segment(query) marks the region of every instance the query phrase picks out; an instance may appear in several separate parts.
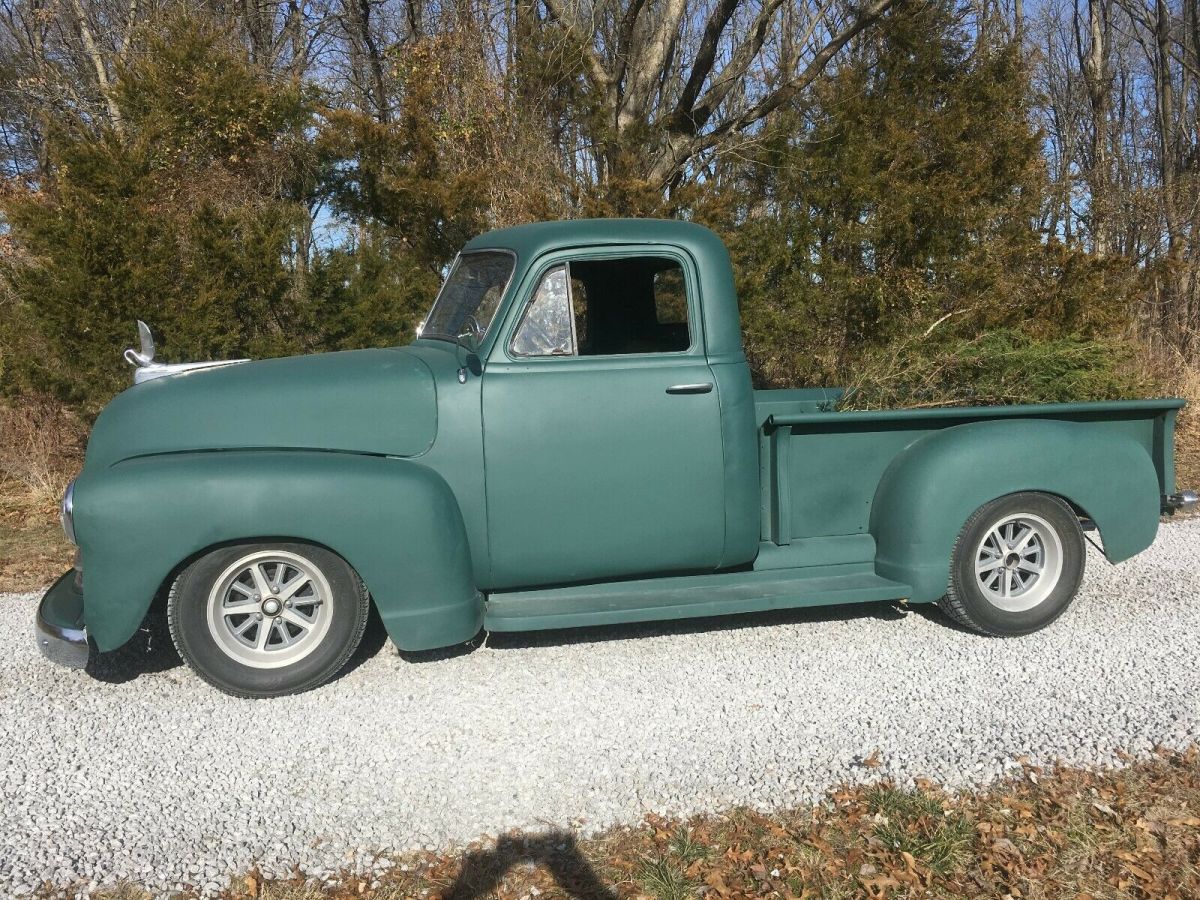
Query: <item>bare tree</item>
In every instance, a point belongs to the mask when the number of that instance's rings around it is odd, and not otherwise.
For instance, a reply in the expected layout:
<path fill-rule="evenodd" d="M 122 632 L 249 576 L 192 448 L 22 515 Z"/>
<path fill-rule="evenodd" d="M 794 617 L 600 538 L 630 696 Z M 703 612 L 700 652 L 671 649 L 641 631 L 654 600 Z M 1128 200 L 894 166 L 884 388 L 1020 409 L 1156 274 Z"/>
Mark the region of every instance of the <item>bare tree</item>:
<path fill-rule="evenodd" d="M 1145 277 L 1148 289 L 1139 315 L 1149 335 L 1181 348 L 1194 347 L 1200 328 L 1200 23 L 1195 0 L 1088 0 L 1065 0 L 1044 6 L 1029 44 L 1034 48 L 1035 78 L 1043 102 L 1039 113 L 1047 134 L 1048 162 L 1055 189 L 1046 219 L 1049 232 L 1105 256 L 1122 256 Z M 1068 40 L 1074 51 L 1075 66 L 1063 51 Z"/>
<path fill-rule="evenodd" d="M 716 0 L 702 7 L 679 0 L 544 0 L 548 13 L 582 55 L 585 76 L 600 101 L 607 130 L 602 164 L 611 171 L 627 167 L 631 147 L 637 157 L 637 173 L 654 188 L 669 190 L 701 156 L 747 134 L 816 81 L 839 51 L 899 0 L 870 0 L 860 8 L 834 5 L 833 0 Z M 786 34 L 782 52 L 767 60 L 768 39 L 782 29 Z"/>

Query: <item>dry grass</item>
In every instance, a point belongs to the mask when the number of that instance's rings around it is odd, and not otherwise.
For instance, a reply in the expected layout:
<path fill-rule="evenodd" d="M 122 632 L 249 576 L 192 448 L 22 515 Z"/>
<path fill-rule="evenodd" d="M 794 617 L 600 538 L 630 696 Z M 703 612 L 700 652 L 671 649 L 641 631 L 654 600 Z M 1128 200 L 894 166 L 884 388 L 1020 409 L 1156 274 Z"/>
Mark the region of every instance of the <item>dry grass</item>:
<path fill-rule="evenodd" d="M 771 815 L 742 810 L 679 821 L 650 817 L 640 827 L 615 829 L 583 841 L 568 832 L 508 835 L 456 852 L 411 854 L 395 858 L 389 873 L 373 883 L 350 874 L 320 886 L 296 879 L 271 881 L 254 872 L 235 878 L 226 900 L 348 900 L 352 898 L 445 900 L 563 898 L 586 900 L 774 897 L 787 898 L 1095 898 L 1200 898 L 1200 752 L 1166 752 L 1115 771 L 1024 768 L 1020 775 L 987 791 L 948 793 L 922 781 L 914 790 L 885 784 L 836 789 L 819 805 Z M 129 885 L 100 895 L 103 900 L 141 900 L 148 895 Z"/>
<path fill-rule="evenodd" d="M 1177 423 L 1176 454 L 1177 485 L 1181 488 L 1200 489 L 1200 365 L 1181 363 L 1171 379 L 1174 394 L 1188 401 L 1188 406 L 1182 412 Z"/>
<path fill-rule="evenodd" d="M 1157 347 L 1144 341 L 1140 363 L 1147 380 L 1158 385 L 1157 395 L 1183 398 L 1188 404 L 1177 417 L 1175 450 L 1176 484 L 1179 489 L 1200 489 L 1200 361 L 1191 360 L 1174 347 Z"/>
<path fill-rule="evenodd" d="M 24 489 L 33 502 L 57 503 L 66 482 L 78 468 L 82 457 L 84 438 L 84 427 L 78 416 L 59 404 L 43 398 L 28 398 L 17 404 L 0 404 L 0 475 Z"/>
<path fill-rule="evenodd" d="M 100 900 L 153 900 L 153 894 L 139 887 L 128 884 L 123 884 L 113 888 L 106 889 L 93 896 Z"/>
<path fill-rule="evenodd" d="M 73 551 L 63 536 L 58 523 L 58 505 L 67 481 L 81 466 L 85 429 L 79 418 L 59 405 L 43 399 L 31 399 L 18 404 L 0 405 L 0 592 L 33 590 L 43 586 L 69 567 Z"/>

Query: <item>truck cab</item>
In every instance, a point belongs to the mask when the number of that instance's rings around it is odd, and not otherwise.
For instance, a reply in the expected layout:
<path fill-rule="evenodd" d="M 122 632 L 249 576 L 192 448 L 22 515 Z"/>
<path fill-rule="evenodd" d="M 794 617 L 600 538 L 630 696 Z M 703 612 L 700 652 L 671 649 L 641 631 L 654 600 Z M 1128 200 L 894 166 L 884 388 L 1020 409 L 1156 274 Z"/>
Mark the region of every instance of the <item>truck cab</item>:
<path fill-rule="evenodd" d="M 497 589 L 667 572 L 708 571 L 752 561 L 758 546 L 758 493 L 752 387 L 740 340 L 732 280 L 721 243 L 708 230 L 685 224 L 591 222 L 574 227 L 534 226 L 493 233 L 466 246 L 413 347 L 458 354 L 465 343 L 480 362 L 464 374 L 478 395 L 486 487 L 486 573 L 479 573 L 486 588 Z"/>

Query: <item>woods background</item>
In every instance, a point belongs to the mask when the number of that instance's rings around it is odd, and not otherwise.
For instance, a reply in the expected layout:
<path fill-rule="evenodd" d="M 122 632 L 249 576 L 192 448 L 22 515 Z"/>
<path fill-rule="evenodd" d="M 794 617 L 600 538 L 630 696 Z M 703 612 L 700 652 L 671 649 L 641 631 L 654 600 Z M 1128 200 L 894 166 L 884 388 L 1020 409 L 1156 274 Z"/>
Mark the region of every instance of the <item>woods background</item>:
<path fill-rule="evenodd" d="M 1160 393 L 1196 395 L 1200 289 L 1200 9 L 1197 0 L 861 0 L 2 0 L 0 31 L 0 386 L 11 409 L 77 409 L 85 420 L 130 379 L 120 351 L 133 342 L 135 317 L 153 324 L 165 360 L 274 355 L 408 342 L 460 243 L 480 230 L 541 218 L 629 215 L 680 216 L 712 226 L 728 241 L 737 268 L 748 351 L 759 384 L 851 384 L 856 405 L 1090 399 Z"/>

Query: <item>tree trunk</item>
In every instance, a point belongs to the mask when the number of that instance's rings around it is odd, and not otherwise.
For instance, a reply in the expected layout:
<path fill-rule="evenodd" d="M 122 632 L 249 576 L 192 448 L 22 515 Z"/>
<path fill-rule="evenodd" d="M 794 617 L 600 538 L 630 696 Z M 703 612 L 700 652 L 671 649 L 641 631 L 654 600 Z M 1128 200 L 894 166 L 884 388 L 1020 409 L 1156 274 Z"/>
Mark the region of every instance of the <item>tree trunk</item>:
<path fill-rule="evenodd" d="M 1090 227 L 1094 251 L 1099 255 L 1106 255 L 1111 250 L 1109 215 L 1109 206 L 1111 202 L 1111 162 L 1109 150 L 1109 128 L 1112 75 L 1110 61 L 1109 0 L 1088 0 L 1088 42 L 1085 48 L 1079 33 L 1078 16 L 1076 20 L 1076 43 L 1088 100 L 1091 124 L 1090 166 L 1086 176 L 1090 195 Z"/>

